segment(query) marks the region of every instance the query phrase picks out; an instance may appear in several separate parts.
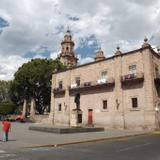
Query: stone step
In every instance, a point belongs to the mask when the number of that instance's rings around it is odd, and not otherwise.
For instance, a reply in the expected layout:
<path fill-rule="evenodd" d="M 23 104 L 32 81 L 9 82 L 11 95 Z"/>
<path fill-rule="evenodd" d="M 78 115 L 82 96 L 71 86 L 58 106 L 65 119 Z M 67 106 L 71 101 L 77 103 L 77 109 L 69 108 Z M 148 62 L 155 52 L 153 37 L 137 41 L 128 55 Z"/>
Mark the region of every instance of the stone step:
<path fill-rule="evenodd" d="M 90 132 L 99 132 L 104 131 L 104 128 L 100 127 L 72 127 L 74 128 L 68 127 L 69 128 L 65 127 L 67 128 L 62 127 L 64 128 L 58 127 L 59 128 L 55 127 L 51 127 L 37 126 L 30 126 L 29 129 L 30 130 L 45 132 L 53 133 L 62 134 L 71 133 L 75 133 Z"/>

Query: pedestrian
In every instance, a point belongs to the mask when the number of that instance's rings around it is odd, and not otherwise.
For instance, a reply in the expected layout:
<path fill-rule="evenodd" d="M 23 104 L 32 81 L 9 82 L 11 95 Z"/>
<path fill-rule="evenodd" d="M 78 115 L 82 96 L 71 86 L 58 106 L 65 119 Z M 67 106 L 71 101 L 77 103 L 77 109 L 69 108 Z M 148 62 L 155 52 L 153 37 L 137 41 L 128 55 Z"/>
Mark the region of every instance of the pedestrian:
<path fill-rule="evenodd" d="M 8 133 L 11 127 L 11 124 L 8 119 L 4 119 L 6 120 L 2 121 L 3 131 L 3 140 L 4 142 L 8 141 Z"/>

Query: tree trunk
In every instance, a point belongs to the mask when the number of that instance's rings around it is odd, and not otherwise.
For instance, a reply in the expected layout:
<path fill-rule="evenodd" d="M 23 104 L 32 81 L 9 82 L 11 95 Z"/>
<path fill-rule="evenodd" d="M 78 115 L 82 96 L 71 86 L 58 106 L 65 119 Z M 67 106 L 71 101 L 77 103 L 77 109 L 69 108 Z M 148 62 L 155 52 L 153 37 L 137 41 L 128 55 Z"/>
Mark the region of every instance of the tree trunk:
<path fill-rule="evenodd" d="M 35 116 L 35 99 L 33 98 L 31 98 L 31 104 L 30 117 L 31 120 L 34 120 Z"/>
<path fill-rule="evenodd" d="M 27 100 L 25 98 L 23 104 L 23 109 L 22 113 L 23 117 L 26 117 L 27 104 Z"/>

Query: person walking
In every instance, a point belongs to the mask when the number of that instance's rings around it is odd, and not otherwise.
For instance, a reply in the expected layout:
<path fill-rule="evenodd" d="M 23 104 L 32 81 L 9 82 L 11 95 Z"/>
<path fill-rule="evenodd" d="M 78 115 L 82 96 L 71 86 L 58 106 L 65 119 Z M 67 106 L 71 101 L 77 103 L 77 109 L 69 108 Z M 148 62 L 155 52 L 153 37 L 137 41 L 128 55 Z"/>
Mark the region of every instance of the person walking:
<path fill-rule="evenodd" d="M 8 119 L 4 119 L 6 120 L 2 121 L 3 129 L 3 140 L 4 142 L 8 141 L 8 133 L 11 127 L 11 124 Z"/>

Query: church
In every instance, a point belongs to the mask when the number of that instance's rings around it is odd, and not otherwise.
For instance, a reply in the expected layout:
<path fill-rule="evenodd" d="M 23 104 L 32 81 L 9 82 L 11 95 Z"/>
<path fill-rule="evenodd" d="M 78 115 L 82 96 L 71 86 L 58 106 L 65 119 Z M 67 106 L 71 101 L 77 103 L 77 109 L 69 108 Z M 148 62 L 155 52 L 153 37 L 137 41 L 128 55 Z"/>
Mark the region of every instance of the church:
<path fill-rule="evenodd" d="M 49 121 L 56 126 L 71 126 L 72 112 L 76 107 L 75 98 L 78 94 L 79 102 L 79 108 L 82 112 L 81 121 L 81 125 L 85 127 L 89 125 L 108 128 L 129 129 L 152 129 L 160 127 L 160 53 L 154 51 L 149 43 L 147 38 L 145 38 L 143 43 L 138 49 L 123 53 L 121 52 L 120 47 L 117 47 L 114 55 L 106 58 L 101 48 L 98 50 L 95 56 L 95 61 L 81 65 L 77 65 L 78 59 L 74 51 L 74 42 L 70 30 L 67 30 L 61 43 L 61 52 L 58 57 L 62 63 L 69 67 L 63 71 L 54 71 L 52 78 L 51 101 L 51 109 L 49 117 Z"/>

